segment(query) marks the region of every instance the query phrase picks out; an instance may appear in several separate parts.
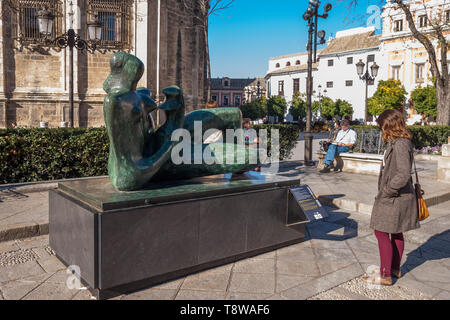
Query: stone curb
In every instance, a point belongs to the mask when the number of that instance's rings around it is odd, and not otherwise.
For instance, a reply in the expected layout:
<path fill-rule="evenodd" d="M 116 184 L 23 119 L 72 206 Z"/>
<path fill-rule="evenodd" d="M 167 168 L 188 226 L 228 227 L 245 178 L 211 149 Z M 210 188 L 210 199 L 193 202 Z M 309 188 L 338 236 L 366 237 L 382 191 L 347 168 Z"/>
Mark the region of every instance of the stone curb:
<path fill-rule="evenodd" d="M 49 223 L 36 224 L 36 223 L 26 223 L 19 225 L 15 226 L 8 229 L 0 230 L 0 242 L 15 240 L 25 238 L 34 237 L 42 235 L 45 235 L 49 233 Z"/>
<path fill-rule="evenodd" d="M 415 160 L 420 161 L 438 161 L 438 160 L 443 157 L 440 155 L 433 155 L 421 154 L 417 154 L 414 156 Z"/>
<path fill-rule="evenodd" d="M 324 205 L 329 206 L 333 206 L 337 208 L 344 209 L 367 215 L 371 215 L 373 204 L 367 204 L 359 202 L 356 200 L 347 199 L 343 198 L 335 198 L 324 196 L 318 195 L 319 201 Z M 450 200 L 450 192 L 446 192 L 439 195 L 427 197 L 425 197 L 425 201 L 428 208 Z"/>
<path fill-rule="evenodd" d="M 59 182 L 70 181 L 87 180 L 99 178 L 104 178 L 109 176 L 96 176 L 94 177 L 75 178 L 71 179 L 64 179 L 48 181 L 32 182 L 21 183 L 11 184 L 6 184 L 0 185 L 0 191 L 5 190 L 12 190 L 16 192 L 25 193 L 29 193 L 47 191 L 51 189 L 56 189 Z"/>

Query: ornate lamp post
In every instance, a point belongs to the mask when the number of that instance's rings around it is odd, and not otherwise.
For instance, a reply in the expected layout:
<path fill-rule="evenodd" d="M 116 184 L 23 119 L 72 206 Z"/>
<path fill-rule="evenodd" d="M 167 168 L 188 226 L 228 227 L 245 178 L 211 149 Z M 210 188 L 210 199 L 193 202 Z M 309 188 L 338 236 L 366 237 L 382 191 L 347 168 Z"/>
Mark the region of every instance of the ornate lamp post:
<path fill-rule="evenodd" d="M 374 81 L 378 74 L 379 67 L 376 63 L 374 60 L 374 62 L 370 68 L 371 68 L 371 76 L 369 73 L 369 65 L 368 56 L 367 58 L 367 62 L 366 64 L 360 59 L 358 63 L 356 63 L 357 73 L 361 80 L 365 81 L 365 105 L 364 124 L 367 124 L 368 114 L 368 86 L 370 81 Z M 364 68 L 366 65 L 366 70 L 364 74 Z"/>
<path fill-rule="evenodd" d="M 310 0 L 308 8 L 303 17 L 304 20 L 308 21 L 308 42 L 307 46 L 308 56 L 307 90 L 307 104 L 306 127 L 304 138 L 305 138 L 305 146 L 304 159 L 305 165 L 313 165 L 312 156 L 312 142 L 313 136 L 311 132 L 311 123 L 312 115 L 311 111 L 313 82 L 312 75 L 313 53 L 314 50 L 314 62 L 316 62 L 317 48 L 317 38 L 319 35 L 321 45 L 325 43 L 325 31 L 322 30 L 318 31 L 318 17 L 326 19 L 328 16 L 328 12 L 332 9 L 332 5 L 328 3 L 324 7 L 324 12 L 321 16 L 317 13 L 320 6 L 320 0 Z"/>
<path fill-rule="evenodd" d="M 70 127 L 73 127 L 73 113 L 74 109 L 73 94 L 73 78 L 74 74 L 73 67 L 73 49 L 75 48 L 82 52 L 86 50 L 91 53 L 95 52 L 97 42 L 101 40 L 102 28 L 102 22 L 95 18 L 94 20 L 87 23 L 88 27 L 89 41 L 81 39 L 79 35 L 77 35 L 72 27 L 69 28 L 66 33 L 57 37 L 54 39 L 49 39 L 53 29 L 54 16 L 49 9 L 45 7 L 39 11 L 37 16 L 40 33 L 45 36 L 44 43 L 46 46 L 55 45 L 60 48 L 69 48 L 69 123 Z"/>

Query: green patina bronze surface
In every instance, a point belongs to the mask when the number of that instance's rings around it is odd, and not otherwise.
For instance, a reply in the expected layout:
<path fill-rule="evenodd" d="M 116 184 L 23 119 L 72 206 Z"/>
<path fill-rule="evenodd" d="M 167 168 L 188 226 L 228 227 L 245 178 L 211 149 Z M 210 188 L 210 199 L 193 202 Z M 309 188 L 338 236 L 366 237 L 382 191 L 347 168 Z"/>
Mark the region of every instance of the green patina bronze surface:
<path fill-rule="evenodd" d="M 110 143 L 110 152 L 108 164 L 108 172 L 112 185 L 117 189 L 123 191 L 137 190 L 142 188 L 151 181 L 159 181 L 190 178 L 214 174 L 242 172 L 252 169 L 258 165 L 250 162 L 252 150 L 240 144 L 228 145 L 224 143 L 215 143 L 207 145 L 199 145 L 194 139 L 194 125 L 197 120 L 202 122 L 202 136 L 207 129 L 217 129 L 223 131 L 225 136 L 225 129 L 238 129 L 242 127 L 242 116 L 239 108 L 226 108 L 202 110 L 198 110 L 185 115 L 185 108 L 182 91 L 179 87 L 173 86 L 162 90 L 167 100 L 159 107 L 152 98 L 150 90 L 145 88 L 136 88 L 139 80 L 142 76 L 144 71 L 144 64 L 136 57 L 124 52 L 117 52 L 111 59 L 111 72 L 103 85 L 107 95 L 104 102 L 104 116 Z M 174 131 L 182 128 L 188 130 L 191 134 L 192 164 L 174 164 L 171 157 L 172 151 L 180 141 L 172 141 L 172 135 Z M 157 109 L 165 111 L 167 120 L 156 131 L 150 113 Z M 208 160 L 201 163 L 195 162 L 195 150 L 201 150 Z M 229 161 L 230 157 L 234 159 L 245 159 L 245 161 Z"/>
<path fill-rule="evenodd" d="M 131 207 L 136 207 L 155 204 L 153 205 L 175 201 L 189 200 L 207 197 L 217 196 L 221 196 L 256 190 L 264 190 L 273 188 L 298 185 L 301 181 L 292 178 L 273 175 L 264 175 L 257 172 L 248 172 L 244 174 L 238 175 L 227 174 L 201 177 L 190 179 L 173 181 L 151 182 L 143 188 L 137 191 L 127 192 L 117 191 L 111 184 L 108 178 L 100 178 L 85 180 L 79 180 L 60 182 L 57 187 L 66 193 L 71 195 L 92 207 L 100 211 L 108 211 Z"/>

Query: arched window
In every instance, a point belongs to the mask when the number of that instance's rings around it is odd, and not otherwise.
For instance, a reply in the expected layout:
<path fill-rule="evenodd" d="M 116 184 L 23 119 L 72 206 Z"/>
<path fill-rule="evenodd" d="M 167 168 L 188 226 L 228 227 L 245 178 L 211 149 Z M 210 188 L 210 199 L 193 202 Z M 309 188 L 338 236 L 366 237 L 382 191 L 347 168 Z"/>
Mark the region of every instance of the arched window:
<path fill-rule="evenodd" d="M 297 60 L 296 63 L 296 65 L 300 65 L 301 64 L 300 60 Z"/>
<path fill-rule="evenodd" d="M 280 66 L 280 64 L 278 62 L 276 65 L 276 68 L 279 68 Z"/>
<path fill-rule="evenodd" d="M 291 66 L 291 63 L 288 61 L 286 64 L 287 67 Z"/>

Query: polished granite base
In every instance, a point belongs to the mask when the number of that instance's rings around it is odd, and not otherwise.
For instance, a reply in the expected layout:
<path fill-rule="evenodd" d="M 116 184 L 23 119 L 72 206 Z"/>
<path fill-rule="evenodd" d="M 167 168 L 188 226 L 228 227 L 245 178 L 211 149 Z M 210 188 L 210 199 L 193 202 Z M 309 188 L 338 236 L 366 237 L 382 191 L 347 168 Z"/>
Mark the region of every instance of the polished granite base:
<path fill-rule="evenodd" d="M 300 180 L 274 176 L 266 176 L 254 172 L 236 176 L 227 175 L 213 176 L 182 181 L 150 185 L 144 190 L 133 192 L 117 192 L 106 178 L 59 183 L 58 189 L 49 191 L 49 217 L 50 245 L 60 259 L 67 265 L 80 266 L 82 280 L 98 298 L 103 299 L 159 283 L 195 272 L 272 250 L 287 245 L 300 242 L 304 239 L 306 218 L 300 217 L 298 224 L 286 226 L 288 212 L 299 210 L 296 202 L 289 197 L 288 187 L 299 185 Z"/>

